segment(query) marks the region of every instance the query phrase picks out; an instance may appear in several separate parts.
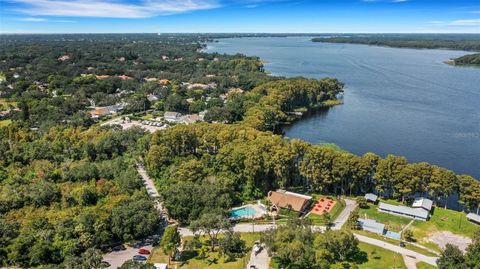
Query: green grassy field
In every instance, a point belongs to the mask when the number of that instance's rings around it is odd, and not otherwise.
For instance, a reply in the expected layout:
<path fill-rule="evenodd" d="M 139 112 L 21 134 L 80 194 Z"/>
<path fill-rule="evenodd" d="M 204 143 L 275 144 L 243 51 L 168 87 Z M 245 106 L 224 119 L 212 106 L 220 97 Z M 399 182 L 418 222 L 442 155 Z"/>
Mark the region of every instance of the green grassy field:
<path fill-rule="evenodd" d="M 416 264 L 417 268 L 418 269 L 433 269 L 437 268 L 437 267 L 424 262 L 419 262 Z"/>
<path fill-rule="evenodd" d="M 250 252 L 254 242 L 260 239 L 260 233 L 242 233 L 241 237 L 246 243 L 247 249 L 247 253 L 243 258 L 239 258 L 235 261 L 231 262 L 225 262 L 224 259 L 218 252 L 208 253 L 208 257 L 204 259 L 200 259 L 196 257 L 190 258 L 182 262 L 175 262 L 176 268 L 195 269 L 211 268 L 214 269 L 240 269 L 245 268 L 248 262 L 250 256 Z M 152 252 L 152 254 L 147 262 L 152 263 L 168 263 L 168 256 L 166 256 L 160 248 L 155 248 Z M 187 240 L 191 239 L 191 237 L 185 237 L 182 239 Z"/>
<path fill-rule="evenodd" d="M 372 269 L 397 269 L 406 268 L 405 263 L 404 265 L 403 257 L 399 254 L 393 252 L 379 247 L 364 243 L 360 242 L 359 246 L 361 250 L 367 253 L 368 257 L 368 261 L 362 264 L 358 264 L 359 268 Z"/>
<path fill-rule="evenodd" d="M 365 252 L 369 260 L 357 266 L 362 269 L 402 269 L 406 268 L 403 259 L 401 255 L 385 249 L 364 243 L 359 243 L 360 249 Z M 280 264 L 274 259 L 272 259 L 270 265 L 270 269 L 281 269 Z"/>

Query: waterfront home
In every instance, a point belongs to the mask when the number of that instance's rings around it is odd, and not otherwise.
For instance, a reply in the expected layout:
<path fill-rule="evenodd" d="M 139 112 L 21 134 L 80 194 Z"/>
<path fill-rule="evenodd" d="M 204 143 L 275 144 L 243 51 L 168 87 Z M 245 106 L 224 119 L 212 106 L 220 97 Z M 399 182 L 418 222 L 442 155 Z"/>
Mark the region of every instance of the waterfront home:
<path fill-rule="evenodd" d="M 427 221 L 430 215 L 429 211 L 423 208 L 414 208 L 398 205 L 387 204 L 382 202 L 379 203 L 378 211 L 390 214 L 395 215 L 401 216 L 409 218 L 416 219 L 424 221 Z"/>
<path fill-rule="evenodd" d="M 290 208 L 295 211 L 303 212 L 307 209 L 311 202 L 312 198 L 313 197 L 304 195 L 283 190 L 279 190 L 275 191 L 269 191 L 267 198 L 272 204 L 272 208 L 276 210 L 283 208 L 287 209 Z"/>
<path fill-rule="evenodd" d="M 182 114 L 178 112 L 165 112 L 164 117 L 164 119 L 168 122 L 179 122 Z"/>
<path fill-rule="evenodd" d="M 421 197 L 419 198 L 415 198 L 415 199 L 412 205 L 413 208 L 422 208 L 430 212 L 432 208 L 433 204 L 433 201 L 429 199 Z"/>

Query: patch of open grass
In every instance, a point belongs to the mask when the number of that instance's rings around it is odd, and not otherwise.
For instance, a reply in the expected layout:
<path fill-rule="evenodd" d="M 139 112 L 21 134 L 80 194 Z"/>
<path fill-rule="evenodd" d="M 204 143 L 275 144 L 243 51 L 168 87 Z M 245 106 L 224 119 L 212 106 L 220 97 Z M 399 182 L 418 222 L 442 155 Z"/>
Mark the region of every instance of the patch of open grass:
<path fill-rule="evenodd" d="M 404 263 L 403 258 L 400 254 L 375 246 L 368 244 L 360 242 L 359 246 L 362 251 L 366 252 L 368 257 L 368 261 L 364 263 L 358 265 L 359 268 L 378 269 L 394 269 L 392 268 L 399 269 L 406 268 Z"/>
<path fill-rule="evenodd" d="M 172 268 L 199 269 L 207 268 L 218 269 L 236 269 L 245 268 L 249 260 L 250 256 L 250 252 L 255 241 L 259 240 L 261 235 L 260 233 L 242 233 L 241 237 L 246 243 L 247 249 L 247 253 L 241 258 L 237 258 L 235 261 L 225 262 L 225 257 L 221 256 L 217 251 L 208 253 L 208 257 L 204 259 L 201 259 L 194 255 L 193 255 L 184 261 L 172 262 L 176 267 Z M 151 263 L 168 263 L 168 256 L 164 254 L 160 247 L 156 247 L 158 248 L 153 249 L 152 254 L 147 262 Z M 183 240 L 191 240 L 193 237 L 184 237 Z M 201 240 L 205 241 L 207 237 L 202 237 Z"/>
<path fill-rule="evenodd" d="M 433 269 L 437 268 L 437 267 L 424 262 L 419 262 L 416 264 L 417 268 L 418 269 Z"/>
<path fill-rule="evenodd" d="M 412 219 L 380 212 L 377 210 L 378 206 L 370 203 L 368 208 L 360 209 L 359 214 L 360 218 L 373 219 L 386 225 L 386 228 L 391 231 L 397 232 L 401 231 L 403 227 L 407 225 Z M 419 221 L 413 221 L 416 222 L 421 222 Z"/>

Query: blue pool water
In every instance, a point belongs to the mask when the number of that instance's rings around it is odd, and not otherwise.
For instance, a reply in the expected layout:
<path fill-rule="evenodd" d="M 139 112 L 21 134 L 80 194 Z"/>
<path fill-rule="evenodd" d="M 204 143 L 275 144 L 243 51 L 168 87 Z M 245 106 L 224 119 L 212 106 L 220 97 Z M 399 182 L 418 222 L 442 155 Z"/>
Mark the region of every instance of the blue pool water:
<path fill-rule="evenodd" d="M 233 218 L 250 218 L 255 216 L 256 215 L 256 211 L 254 208 L 250 207 L 246 206 L 248 207 L 237 208 L 239 209 L 234 209 L 230 211 L 230 217 Z"/>
<path fill-rule="evenodd" d="M 396 239 L 401 239 L 401 234 L 395 232 L 389 231 L 388 231 L 384 234 L 388 237 Z"/>

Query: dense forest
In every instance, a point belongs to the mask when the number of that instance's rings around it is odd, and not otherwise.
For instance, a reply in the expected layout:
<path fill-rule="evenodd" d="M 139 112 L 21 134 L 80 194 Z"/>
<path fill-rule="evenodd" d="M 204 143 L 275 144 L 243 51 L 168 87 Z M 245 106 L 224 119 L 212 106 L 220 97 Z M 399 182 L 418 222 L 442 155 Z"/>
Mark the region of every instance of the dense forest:
<path fill-rule="evenodd" d="M 480 51 L 480 35 L 472 34 L 460 34 L 458 35 L 448 34 L 374 34 L 370 35 L 362 34 L 355 35 L 339 35 L 319 37 L 311 39 L 314 42 L 362 44 L 380 46 L 385 46 L 403 48 L 415 48 L 438 49 L 449 49 L 471 51 Z"/>
<path fill-rule="evenodd" d="M 478 54 L 473 54 L 467 55 L 457 58 L 456 57 L 453 61 L 455 65 L 480 65 L 480 53 L 476 53 Z"/>
<path fill-rule="evenodd" d="M 333 194 L 360 194 L 374 189 L 384 196 L 407 202 L 416 193 L 428 194 L 439 204 L 445 204 L 449 196 L 458 194 L 466 209 L 474 210 L 480 205 L 480 183 L 470 176 L 458 175 L 446 169 L 425 163 L 408 163 L 405 158 L 391 155 L 382 158 L 372 153 L 358 156 L 330 147 L 310 144 L 299 140 L 288 140 L 278 134 L 279 124 L 297 119 L 298 112 L 316 108 L 336 98 L 343 90 L 343 83 L 333 78 L 316 79 L 271 77 L 265 73 L 260 59 L 241 55 L 208 54 L 201 51 L 209 35 L 98 34 L 94 35 L 0 35 L 0 190 L 0 266 L 42 266 L 46 268 L 81 268 L 82 259 L 102 255 L 99 251 L 108 249 L 114 245 L 145 237 L 159 228 L 160 218 L 135 169 L 136 162 L 144 162 L 150 175 L 154 178 L 170 216 L 183 224 L 192 224 L 210 214 L 225 216 L 229 208 L 244 201 L 263 197 L 270 190 L 277 188 L 293 188 Z M 119 126 L 101 126 L 88 113 L 93 104 L 100 106 L 119 104 L 126 106 L 121 113 L 128 115 L 174 111 L 188 114 L 208 110 L 205 123 L 179 125 L 151 134 L 137 127 L 124 130 Z M 241 89 L 221 100 L 232 88 Z M 149 95 L 155 95 L 158 99 L 150 102 Z M 198 83 L 209 87 L 192 87 Z M 163 86 L 158 80 L 169 80 Z M 320 236 L 314 244 L 322 244 Z M 333 263 L 344 259 L 332 258 Z"/>
<path fill-rule="evenodd" d="M 408 163 L 404 157 L 389 155 L 384 159 L 372 153 L 358 156 L 326 146 L 314 145 L 298 140 L 288 140 L 269 132 L 260 131 L 242 124 L 229 125 L 219 124 L 198 124 L 193 126 L 178 126 L 165 131 L 153 134 L 145 158 L 148 169 L 157 181 L 170 216 L 184 223 L 189 223 L 207 212 L 225 212 L 229 207 L 242 201 L 261 198 L 270 190 L 277 188 L 303 188 L 331 194 L 359 194 L 375 190 L 385 197 L 392 197 L 405 202 L 413 198 L 414 193 L 428 194 L 439 204 L 447 206 L 446 202 L 449 196 L 458 193 L 461 201 L 467 209 L 475 210 L 480 204 L 480 183 L 470 176 L 464 175 L 455 175 L 452 171 L 426 163 Z"/>

